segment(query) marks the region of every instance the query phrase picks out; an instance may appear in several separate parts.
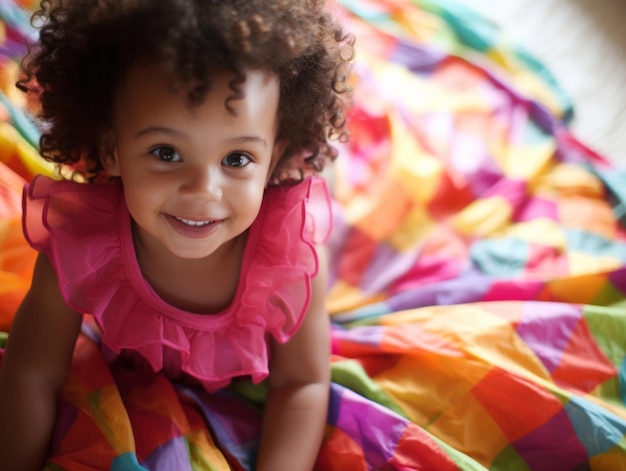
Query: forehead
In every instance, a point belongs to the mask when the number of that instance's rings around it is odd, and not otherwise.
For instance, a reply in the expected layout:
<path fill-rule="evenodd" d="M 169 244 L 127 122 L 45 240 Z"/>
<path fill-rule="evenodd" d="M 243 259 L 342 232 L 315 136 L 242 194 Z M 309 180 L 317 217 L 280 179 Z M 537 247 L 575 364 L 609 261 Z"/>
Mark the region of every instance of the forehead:
<path fill-rule="evenodd" d="M 130 68 L 120 85 L 115 96 L 114 111 L 113 117 L 115 122 L 123 121 L 127 124 L 133 121 L 158 120 L 186 116 L 192 119 L 208 119 L 222 121 L 237 121 L 243 124 L 247 122 L 252 125 L 261 121 L 275 129 L 280 90 L 278 75 L 257 69 L 245 69 L 245 82 L 235 85 L 241 96 L 230 87 L 235 77 L 232 73 L 223 71 L 217 72 L 211 77 L 210 87 L 201 103 L 191 104 L 188 94 L 193 84 L 191 83 L 174 88 L 172 78 L 157 64 L 149 64 Z"/>

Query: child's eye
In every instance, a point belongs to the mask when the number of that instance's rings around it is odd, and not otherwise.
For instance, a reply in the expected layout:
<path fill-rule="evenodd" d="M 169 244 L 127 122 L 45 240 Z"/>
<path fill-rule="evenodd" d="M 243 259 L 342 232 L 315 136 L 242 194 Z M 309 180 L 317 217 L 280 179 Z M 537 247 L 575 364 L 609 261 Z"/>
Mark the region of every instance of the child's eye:
<path fill-rule="evenodd" d="M 231 167 L 244 167 L 251 162 L 251 158 L 247 154 L 239 152 L 233 152 L 225 157 L 222 162 L 222 164 Z"/>
<path fill-rule="evenodd" d="M 159 147 L 152 150 L 151 153 L 155 156 L 160 160 L 167 162 L 177 162 L 181 160 L 181 159 L 176 150 L 170 147 L 162 146 L 164 147 Z"/>

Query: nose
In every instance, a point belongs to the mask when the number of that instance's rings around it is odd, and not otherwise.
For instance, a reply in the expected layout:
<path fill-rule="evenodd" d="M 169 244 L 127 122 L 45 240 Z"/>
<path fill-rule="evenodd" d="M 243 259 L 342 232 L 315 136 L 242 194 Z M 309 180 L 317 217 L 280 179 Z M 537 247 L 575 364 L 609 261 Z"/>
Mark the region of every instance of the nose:
<path fill-rule="evenodd" d="M 186 174 L 184 180 L 180 186 L 179 191 L 180 195 L 186 198 L 192 199 L 213 200 L 221 200 L 223 193 L 223 185 L 221 172 L 217 169 L 210 167 L 208 168 L 190 168 Z"/>

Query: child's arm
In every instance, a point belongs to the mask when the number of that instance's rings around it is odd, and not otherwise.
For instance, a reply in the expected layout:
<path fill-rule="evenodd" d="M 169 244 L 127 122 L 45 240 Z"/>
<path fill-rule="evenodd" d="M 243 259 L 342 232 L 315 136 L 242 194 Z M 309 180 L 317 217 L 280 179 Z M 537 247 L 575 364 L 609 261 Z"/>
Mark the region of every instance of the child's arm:
<path fill-rule="evenodd" d="M 62 298 L 54 271 L 47 257 L 40 253 L 36 263 L 31 287 L 18 310 L 11 329 L 0 375 L 0 469 L 10 471 L 17 470 L 21 471 L 42 469 L 48 449 L 55 418 L 57 393 L 65 378 L 70 364 L 74 346 L 81 324 L 81 315 L 69 308 Z"/>
<path fill-rule="evenodd" d="M 305 320 L 297 333 L 285 345 L 280 345 L 276 342 L 273 350 L 269 381 L 270 391 L 265 407 L 259 457 L 257 465 L 258 471 L 304 470 L 309 471 L 313 468 L 323 436 L 327 415 L 330 375 L 330 345 L 329 320 L 325 305 L 325 299 L 327 288 L 327 265 L 324 250 L 318 250 L 320 260 L 318 273 L 312 282 L 312 299 Z"/>

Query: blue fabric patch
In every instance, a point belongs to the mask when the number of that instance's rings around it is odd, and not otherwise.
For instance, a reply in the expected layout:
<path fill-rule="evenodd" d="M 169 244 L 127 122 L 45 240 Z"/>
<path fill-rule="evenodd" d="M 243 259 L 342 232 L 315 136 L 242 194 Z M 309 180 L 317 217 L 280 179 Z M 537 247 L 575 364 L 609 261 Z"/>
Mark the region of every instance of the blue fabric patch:
<path fill-rule="evenodd" d="M 573 396 L 565 409 L 576 431 L 579 441 L 585 448 L 589 457 L 595 456 L 607 451 L 616 446 L 623 438 L 626 433 L 626 421 L 623 420 L 601 408 L 591 401 L 578 397 Z"/>
<path fill-rule="evenodd" d="M 110 470 L 113 471 L 148 471 L 147 469 L 139 464 L 135 453 L 130 453 L 130 452 L 119 456 L 113 460 Z"/>

